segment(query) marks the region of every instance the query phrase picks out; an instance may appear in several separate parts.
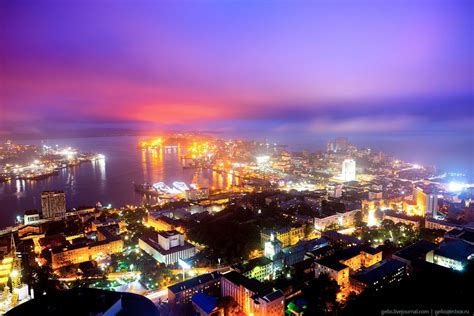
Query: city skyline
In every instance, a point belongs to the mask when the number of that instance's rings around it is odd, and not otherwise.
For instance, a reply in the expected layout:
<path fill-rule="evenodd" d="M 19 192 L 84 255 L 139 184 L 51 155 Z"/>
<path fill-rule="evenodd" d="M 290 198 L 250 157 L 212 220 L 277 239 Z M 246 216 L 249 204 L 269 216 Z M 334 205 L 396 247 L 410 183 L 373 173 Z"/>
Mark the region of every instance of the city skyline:
<path fill-rule="evenodd" d="M 44 136 L 58 131 L 117 130 L 209 130 L 233 134 L 242 130 L 279 135 L 406 133 L 454 133 L 472 140 L 473 95 L 472 84 L 473 59 L 472 30 L 472 3 L 468 1 L 423 1 L 390 3 L 369 1 L 303 2 L 293 5 L 288 2 L 141 2 L 132 6 L 130 2 L 102 3 L 77 2 L 66 5 L 60 2 L 46 1 L 40 4 L 31 2 L 1 2 L 1 18 L 5 27 L 0 33 L 3 48 L 0 53 L 2 109 L 0 135 L 8 136 L 22 134 Z"/>
<path fill-rule="evenodd" d="M 0 315 L 160 315 L 241 316 L 328 315 L 472 314 L 472 289 L 474 270 L 474 2 L 466 0 L 226 0 L 71 0 L 0 0 Z"/>

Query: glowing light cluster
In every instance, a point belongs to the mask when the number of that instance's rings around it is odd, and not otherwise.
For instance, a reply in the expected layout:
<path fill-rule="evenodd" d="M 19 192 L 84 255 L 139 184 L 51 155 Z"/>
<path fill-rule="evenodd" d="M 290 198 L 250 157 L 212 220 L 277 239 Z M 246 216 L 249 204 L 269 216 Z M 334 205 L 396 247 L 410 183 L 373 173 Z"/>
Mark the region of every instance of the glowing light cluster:
<path fill-rule="evenodd" d="M 451 182 L 450 182 L 448 186 L 448 190 L 451 192 L 459 192 L 465 189 L 467 186 L 466 184 L 453 181 Z"/>

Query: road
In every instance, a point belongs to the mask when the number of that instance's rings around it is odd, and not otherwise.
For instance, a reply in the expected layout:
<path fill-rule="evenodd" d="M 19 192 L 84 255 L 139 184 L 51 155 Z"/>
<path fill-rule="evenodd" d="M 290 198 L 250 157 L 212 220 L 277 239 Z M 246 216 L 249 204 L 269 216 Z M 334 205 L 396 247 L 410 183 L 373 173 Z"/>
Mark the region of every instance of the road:
<path fill-rule="evenodd" d="M 144 295 L 149 299 L 155 304 L 156 304 L 160 301 L 166 300 L 168 297 L 167 298 L 168 293 L 168 289 L 166 288 L 164 289 L 156 290 L 148 292 L 148 293 Z"/>
<path fill-rule="evenodd" d="M 107 280 L 112 280 L 110 281 L 116 280 L 122 278 L 130 277 L 131 278 L 137 278 L 141 275 L 141 271 L 133 271 L 129 272 L 117 272 L 109 273 L 107 276 Z M 82 279 L 81 277 L 73 276 L 71 277 L 64 277 L 58 278 L 59 281 L 66 282 L 70 282 L 74 281 L 78 279 Z M 102 279 L 102 278 L 103 277 L 99 276 L 94 278 L 93 277 L 89 278 L 87 280 Z"/>

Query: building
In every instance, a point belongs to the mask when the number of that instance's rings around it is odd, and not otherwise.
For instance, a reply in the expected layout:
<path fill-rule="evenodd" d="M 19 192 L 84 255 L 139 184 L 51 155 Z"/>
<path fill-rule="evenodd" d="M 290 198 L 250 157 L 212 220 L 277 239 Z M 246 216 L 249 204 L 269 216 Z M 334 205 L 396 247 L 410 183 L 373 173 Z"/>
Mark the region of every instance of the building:
<path fill-rule="evenodd" d="M 276 290 L 254 279 L 249 279 L 235 271 L 231 271 L 222 275 L 221 284 L 221 296 L 231 296 L 236 302 L 241 310 L 247 315 L 264 316 L 283 316 L 285 307 L 284 302 L 285 297 L 280 290 Z"/>
<path fill-rule="evenodd" d="M 115 219 L 110 218 L 103 221 L 101 221 L 97 219 L 93 220 L 91 224 L 91 229 L 92 231 L 96 231 L 101 227 L 106 227 L 110 229 L 115 229 L 112 227 L 117 227 L 116 233 L 118 234 L 125 231 L 126 229 L 126 223 L 122 221 Z"/>
<path fill-rule="evenodd" d="M 355 214 L 361 210 L 355 209 L 353 210 L 345 210 L 337 211 L 329 213 L 325 213 L 319 212 L 314 218 L 314 226 L 316 230 L 323 231 L 327 229 L 328 227 L 337 225 L 338 226 L 349 227 L 353 226 Z"/>
<path fill-rule="evenodd" d="M 165 216 L 158 212 L 149 212 L 147 218 L 147 224 L 152 227 L 157 231 L 167 231 L 176 230 L 182 233 L 184 233 L 184 227 L 182 226 L 180 221 L 169 217 Z"/>
<path fill-rule="evenodd" d="M 12 316 L 35 315 L 115 315 L 125 316 L 146 315 L 159 315 L 159 311 L 154 303 L 144 296 L 135 293 L 119 292 L 91 288 L 79 287 L 58 291 L 53 291 L 39 295 L 30 301 L 20 304 L 6 313 Z"/>
<path fill-rule="evenodd" d="M 466 225 L 466 226 L 461 229 L 461 228 L 452 229 L 445 234 L 445 238 L 447 239 L 451 239 L 462 240 L 472 245 L 474 245 L 474 231 Z"/>
<path fill-rule="evenodd" d="M 232 266 L 232 269 L 238 272 L 248 278 L 252 279 L 256 279 L 262 282 L 269 279 L 273 276 L 274 269 L 273 268 L 273 261 L 266 257 L 262 256 L 262 257 L 255 258 Z"/>
<path fill-rule="evenodd" d="M 386 220 L 390 220 L 394 222 L 395 224 L 400 223 L 402 223 L 407 225 L 411 225 L 416 229 L 420 229 L 418 228 L 422 227 L 423 218 L 419 216 L 411 216 L 401 212 L 396 212 L 392 210 L 385 210 L 384 212 L 383 219 Z"/>
<path fill-rule="evenodd" d="M 368 193 L 368 200 L 372 201 L 373 200 L 381 200 L 383 197 L 383 192 L 379 190 L 370 190 Z"/>
<path fill-rule="evenodd" d="M 347 150 L 349 143 L 348 139 L 345 137 L 337 137 L 335 140 L 335 148 L 336 152 L 343 152 L 347 151 Z"/>
<path fill-rule="evenodd" d="M 206 293 L 206 294 L 214 292 L 219 294 L 220 292 L 221 273 L 217 272 L 213 272 L 198 276 L 194 278 L 178 283 L 168 287 L 168 298 L 169 302 L 173 304 L 189 302 L 196 293 Z"/>
<path fill-rule="evenodd" d="M 56 247 L 51 250 L 52 268 L 57 269 L 66 266 L 80 263 L 92 260 L 95 260 L 100 257 L 123 252 L 123 241 L 117 236 L 104 227 L 100 227 L 98 231 L 102 231 L 98 235 L 99 241 L 76 244 L 69 244 L 63 247 Z"/>
<path fill-rule="evenodd" d="M 315 239 L 311 240 L 301 241 L 297 244 L 293 246 L 282 249 L 282 257 L 284 265 L 291 266 L 300 262 L 304 260 L 308 252 L 314 251 L 328 246 L 329 244 L 327 240 L 323 238 L 318 238 L 320 239 Z"/>
<path fill-rule="evenodd" d="M 343 180 L 347 182 L 356 180 L 356 164 L 354 160 L 352 159 L 345 159 L 342 164 L 342 172 L 341 176 Z"/>
<path fill-rule="evenodd" d="M 44 191 L 41 195 L 41 200 L 42 212 L 43 218 L 50 218 L 58 216 L 64 216 L 66 212 L 66 194 L 62 191 Z"/>
<path fill-rule="evenodd" d="M 328 141 L 326 147 L 327 151 L 336 153 L 337 152 L 346 152 L 348 148 L 349 144 L 349 142 L 347 138 L 343 137 L 339 137 L 334 140 Z"/>
<path fill-rule="evenodd" d="M 353 273 L 363 268 L 367 268 L 381 261 L 382 259 L 382 251 L 371 247 L 361 246 L 355 246 L 340 251 L 328 257 L 316 260 L 315 265 L 315 276 L 319 277 L 320 274 L 324 273 L 328 274 L 330 278 L 336 281 L 341 287 L 345 287 L 349 285 L 349 274 Z"/>
<path fill-rule="evenodd" d="M 291 301 L 287 306 L 286 311 L 285 309 L 285 314 L 289 316 L 304 316 L 307 308 L 307 301 L 299 299 L 294 300 L 296 301 Z"/>
<path fill-rule="evenodd" d="M 342 197 L 342 185 L 340 184 L 328 184 L 326 187 L 326 189 L 328 193 L 329 196 L 334 198 L 338 198 Z"/>
<path fill-rule="evenodd" d="M 459 228 L 462 226 L 447 221 L 435 219 L 433 218 L 426 218 L 425 221 L 425 227 L 426 229 L 437 230 L 442 230 L 449 231 L 453 229 Z"/>
<path fill-rule="evenodd" d="M 265 244 L 265 242 L 273 240 L 275 238 L 279 240 L 282 244 L 283 248 L 294 245 L 299 241 L 305 237 L 305 227 L 304 223 L 299 225 L 288 226 L 277 230 L 272 230 L 266 229 L 261 232 L 261 236 L 262 244 Z"/>
<path fill-rule="evenodd" d="M 413 272 L 413 266 L 421 262 L 433 262 L 434 252 L 437 247 L 437 245 L 431 242 L 425 240 L 421 240 L 396 252 L 391 257 L 407 264 L 407 273 L 410 274 Z"/>
<path fill-rule="evenodd" d="M 150 237 L 143 237 L 139 239 L 139 247 L 158 261 L 167 265 L 171 265 L 177 263 L 179 258 L 184 260 L 194 256 L 196 253 L 196 247 L 184 240 L 184 236 L 175 230 L 171 231 L 164 231 Z"/>
<path fill-rule="evenodd" d="M 199 316 L 218 316 L 223 315 L 223 311 L 221 307 L 218 306 L 218 298 L 202 293 L 195 293 L 191 300 L 194 309 Z"/>
<path fill-rule="evenodd" d="M 438 209 L 438 199 L 436 191 L 426 188 L 416 187 L 416 203 L 421 216 L 425 216 L 429 215 L 431 217 L 436 217 Z"/>
<path fill-rule="evenodd" d="M 316 261 L 315 266 L 315 275 L 317 278 L 322 274 L 327 274 L 330 279 L 336 281 L 339 286 L 344 287 L 349 286 L 349 267 L 341 263 L 336 259 L 330 256 Z"/>
<path fill-rule="evenodd" d="M 361 245 L 362 241 L 355 237 L 350 235 L 346 235 L 339 233 L 335 230 L 322 231 L 321 236 L 329 241 L 332 245 L 353 246 Z"/>
<path fill-rule="evenodd" d="M 383 260 L 360 272 L 353 274 L 350 278 L 351 287 L 357 292 L 361 292 L 366 289 L 369 289 L 374 291 L 378 291 L 385 287 L 390 285 L 395 282 L 399 282 L 405 278 L 406 274 L 406 263 L 398 260 Z"/>
<path fill-rule="evenodd" d="M 337 151 L 335 149 L 335 142 L 333 141 L 328 141 L 326 145 L 326 148 L 327 152 L 333 152 Z"/>
<path fill-rule="evenodd" d="M 209 189 L 207 188 L 200 188 L 198 189 L 194 189 L 186 190 L 185 193 L 185 197 L 187 201 L 196 201 L 205 199 L 209 198 Z"/>
<path fill-rule="evenodd" d="M 282 248 L 282 244 L 278 239 L 274 239 L 274 237 L 275 236 L 271 235 L 271 240 L 269 241 L 265 241 L 264 244 L 264 256 L 265 256 L 270 259 L 273 260 L 274 257 L 281 252 Z"/>
<path fill-rule="evenodd" d="M 450 238 L 444 240 L 434 252 L 433 263 L 448 268 L 455 270 L 462 271 L 469 261 L 474 260 L 474 246 L 466 241 L 461 239 L 448 239 Z"/>
<path fill-rule="evenodd" d="M 40 213 L 36 210 L 26 210 L 24 214 L 24 225 L 29 225 L 38 223 L 40 220 Z"/>

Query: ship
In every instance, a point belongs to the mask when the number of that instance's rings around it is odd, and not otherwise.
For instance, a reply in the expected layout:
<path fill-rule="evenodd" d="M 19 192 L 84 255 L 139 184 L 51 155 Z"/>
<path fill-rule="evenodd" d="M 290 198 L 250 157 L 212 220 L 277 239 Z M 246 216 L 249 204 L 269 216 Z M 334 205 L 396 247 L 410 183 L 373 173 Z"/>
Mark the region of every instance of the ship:
<path fill-rule="evenodd" d="M 35 173 L 23 175 L 19 176 L 18 179 L 23 180 L 40 180 L 45 179 L 51 176 L 57 175 L 60 173 L 56 170 L 52 170 L 54 171 L 48 171 L 40 173 Z"/>
<path fill-rule="evenodd" d="M 186 193 L 184 192 L 191 189 L 184 182 L 174 181 L 171 187 L 163 182 L 159 182 L 152 184 L 146 182 L 141 184 L 134 184 L 135 191 L 140 193 L 158 197 L 163 198 L 173 198 Z"/>
<path fill-rule="evenodd" d="M 183 193 L 187 190 L 189 190 L 189 188 L 184 182 L 180 182 L 176 181 L 174 182 L 173 183 L 173 187 Z"/>
<path fill-rule="evenodd" d="M 157 190 L 150 184 L 146 182 L 142 184 L 135 184 L 134 182 L 134 187 L 135 191 L 139 193 L 157 197 L 159 197 L 163 194 Z"/>

